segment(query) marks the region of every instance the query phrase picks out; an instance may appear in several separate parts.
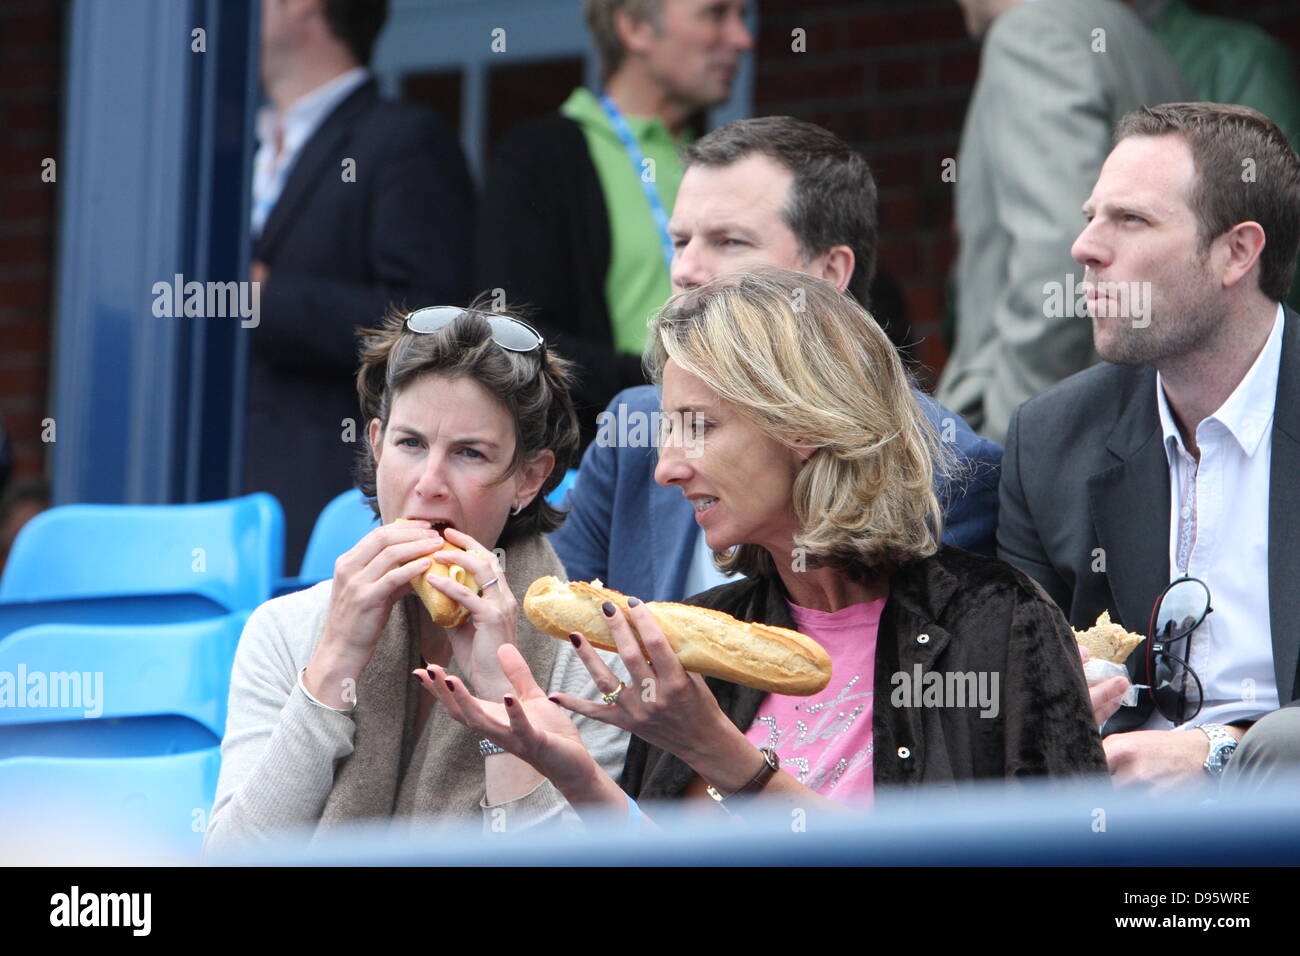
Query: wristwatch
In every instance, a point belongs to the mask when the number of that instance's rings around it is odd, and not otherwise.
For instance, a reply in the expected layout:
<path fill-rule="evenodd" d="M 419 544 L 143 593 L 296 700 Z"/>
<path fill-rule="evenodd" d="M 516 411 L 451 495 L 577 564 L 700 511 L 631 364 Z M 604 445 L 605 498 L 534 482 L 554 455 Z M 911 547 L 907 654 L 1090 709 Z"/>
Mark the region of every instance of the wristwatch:
<path fill-rule="evenodd" d="M 706 786 L 707 793 L 726 810 L 728 801 L 741 802 L 738 798 L 752 797 L 760 792 L 770 779 L 780 768 L 780 762 L 779 757 L 775 751 L 767 747 L 759 750 L 765 761 L 753 778 L 738 790 L 725 797 L 711 784 Z"/>
<path fill-rule="evenodd" d="M 1204 724 L 1199 727 L 1209 739 L 1210 749 L 1203 766 L 1204 771 L 1212 777 L 1217 778 L 1222 774 L 1225 766 L 1238 745 L 1238 741 L 1225 726 L 1218 724 Z"/>

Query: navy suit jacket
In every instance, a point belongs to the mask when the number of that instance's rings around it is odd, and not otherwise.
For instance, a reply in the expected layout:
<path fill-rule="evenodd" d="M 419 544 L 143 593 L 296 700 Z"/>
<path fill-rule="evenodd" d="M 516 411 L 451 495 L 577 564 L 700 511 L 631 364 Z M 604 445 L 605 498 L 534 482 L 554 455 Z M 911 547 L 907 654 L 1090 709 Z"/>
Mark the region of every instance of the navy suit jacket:
<path fill-rule="evenodd" d="M 373 79 L 362 84 L 333 110 L 303 146 L 253 251 L 270 268 L 260 299 L 260 325 L 250 330 L 245 490 L 272 492 L 285 508 L 287 565 L 295 574 L 313 524 L 326 503 L 349 487 L 356 450 L 365 441 L 366 423 L 360 420 L 355 383 L 358 360 L 356 329 L 378 325 L 390 303 L 412 307 L 466 302 L 470 288 L 473 189 L 456 136 L 442 120 L 425 108 L 380 99 Z M 344 160 L 353 160 L 355 176 L 345 177 Z"/>
<path fill-rule="evenodd" d="M 577 480 L 563 504 L 571 510 L 563 526 L 549 536 L 571 580 L 601 579 L 607 586 L 652 601 L 681 601 L 699 530 L 692 509 L 679 488 L 660 486 L 653 479 L 658 453 L 649 434 L 645 442 L 590 443 L 583 457 Z M 936 490 L 945 509 L 944 543 L 989 555 L 995 555 L 998 499 L 997 490 L 1002 451 L 998 445 L 975 434 L 963 420 L 926 395 L 917 393 L 923 409 L 943 436 L 952 431 L 958 460 L 958 478 L 945 487 L 937 483 Z M 633 423 L 661 409 L 659 389 L 650 385 L 627 389 L 615 396 L 606 410 Z"/>

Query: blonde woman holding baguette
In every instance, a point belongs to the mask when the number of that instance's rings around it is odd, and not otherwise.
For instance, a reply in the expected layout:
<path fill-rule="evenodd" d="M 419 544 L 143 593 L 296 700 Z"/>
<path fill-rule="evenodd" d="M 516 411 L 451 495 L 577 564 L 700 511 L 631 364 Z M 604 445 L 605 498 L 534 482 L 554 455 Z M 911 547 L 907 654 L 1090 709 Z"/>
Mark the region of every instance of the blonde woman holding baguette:
<path fill-rule="evenodd" d="M 568 389 L 568 363 L 547 349 L 539 334 L 511 315 L 441 306 L 390 315 L 382 327 L 364 333 L 357 385 L 368 438 L 358 460 L 358 484 L 383 522 L 337 560 L 333 580 L 265 603 L 251 615 L 236 655 L 216 798 L 205 837 L 205 850 L 266 840 L 287 829 L 323 831 L 351 821 L 391 817 L 401 826 L 430 821 L 476 819 L 500 810 L 532 820 L 574 815 L 556 789 L 526 762 L 494 747 L 453 719 L 411 677 L 412 668 L 432 664 L 492 702 L 513 690 L 497 654 L 503 646 L 514 652 L 511 665 L 539 675 L 555 690 L 595 695 L 589 675 L 570 647 L 537 632 L 519 612 L 524 590 L 535 577 L 564 571 L 544 535 L 563 519 L 543 498 L 557 484 L 576 452 L 579 431 Z M 590 750 L 607 775 L 618 776 L 626 748 L 626 733 L 596 720 L 579 729 L 545 700 L 547 711 L 534 716 L 539 727 L 551 722 L 586 759 Z M 412 589 L 422 579 L 470 613 L 460 625 L 438 626 Z M 434 563 L 460 566 L 473 577 L 472 588 L 431 570 Z"/>
<path fill-rule="evenodd" d="M 1071 630 L 1061 613 L 1029 578 L 1007 564 L 940 544 L 941 512 L 933 490 L 934 467 L 948 456 L 910 390 L 908 376 L 885 334 L 866 311 L 826 282 L 802 273 L 772 269 L 720 278 L 671 299 L 653 323 L 646 365 L 663 388 L 663 409 L 673 431 L 661 450 L 655 481 L 679 488 L 690 501 L 719 569 L 747 576 L 686 600 L 749 621 L 794 629 L 821 643 L 832 659 L 832 678 L 825 690 L 807 699 L 766 692 L 684 671 L 650 610 L 631 599 L 626 615 L 609 603 L 604 610 L 631 681 L 610 672 L 584 635 L 571 638 L 605 700 L 551 693 L 550 699 L 575 714 L 608 722 L 633 733 L 621 786 L 635 799 L 698 798 L 732 808 L 756 794 L 793 806 L 866 805 L 877 788 L 1047 775 L 1105 773 L 1106 766 Z M 596 764 L 532 721 L 538 710 L 478 701 L 458 679 L 437 680 L 433 689 L 450 712 L 547 773 L 572 803 L 618 806 L 619 798 Z M 535 701 L 541 688 L 520 682 L 518 696 Z M 951 695 L 961 677 L 962 700 Z"/>

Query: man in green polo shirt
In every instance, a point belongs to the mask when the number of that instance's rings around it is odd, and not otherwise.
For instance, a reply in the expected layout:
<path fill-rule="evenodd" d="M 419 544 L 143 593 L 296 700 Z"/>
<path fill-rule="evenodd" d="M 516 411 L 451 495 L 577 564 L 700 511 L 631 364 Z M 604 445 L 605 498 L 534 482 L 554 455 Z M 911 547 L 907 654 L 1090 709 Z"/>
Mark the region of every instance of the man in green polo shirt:
<path fill-rule="evenodd" d="M 580 364 L 575 396 L 585 440 L 594 434 L 595 416 L 619 390 L 643 383 L 640 361 L 648 320 L 670 295 L 671 244 L 666 228 L 682 173 L 678 152 L 694 138 L 689 124 L 701 111 L 727 100 L 740 59 L 754 41 L 743 21 L 744 0 L 584 0 L 585 13 L 602 65 L 603 89 L 576 88 L 557 113 L 525 122 L 505 135 L 489 167 L 478 227 L 477 287 L 503 290 L 506 301 L 534 308 L 532 319 L 554 347 Z"/>

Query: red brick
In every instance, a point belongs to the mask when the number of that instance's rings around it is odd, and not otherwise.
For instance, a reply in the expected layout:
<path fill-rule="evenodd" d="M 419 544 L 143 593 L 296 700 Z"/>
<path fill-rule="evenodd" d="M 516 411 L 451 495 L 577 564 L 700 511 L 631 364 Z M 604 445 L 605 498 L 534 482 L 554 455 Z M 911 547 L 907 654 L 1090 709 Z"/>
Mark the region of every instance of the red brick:
<path fill-rule="evenodd" d="M 35 59 L 26 61 L 17 67 L 9 65 L 4 70 L 0 70 L 0 90 L 47 90 L 55 88 L 61 81 L 57 55 L 52 55 L 47 59 Z"/>
<path fill-rule="evenodd" d="M 6 351 L 38 350 L 42 352 L 48 348 L 49 336 L 49 323 L 27 321 L 23 322 L 8 322 L 0 323 L 0 341 Z"/>
<path fill-rule="evenodd" d="M 0 282 L 0 306 L 38 306 L 48 304 L 50 297 L 50 283 L 31 279 L 12 279 Z"/>
<path fill-rule="evenodd" d="M 54 215 L 57 183 L 40 183 L 39 174 L 30 181 L 24 175 L 21 187 L 11 185 L 0 190 L 0 221 L 11 223 L 35 219 L 52 219 Z"/>
<path fill-rule="evenodd" d="M 52 240 L 48 234 L 42 235 L 31 235 L 0 237 L 0 264 L 23 264 L 45 262 L 51 258 L 52 250 Z M 37 225 L 47 225 L 47 223 L 37 223 Z"/>
<path fill-rule="evenodd" d="M 29 395 L 36 394 L 44 388 L 44 373 L 42 369 L 31 369 L 6 369 L 0 376 L 0 394 L 7 395 Z"/>
<path fill-rule="evenodd" d="M 973 87 L 978 73 L 979 61 L 979 54 L 975 50 L 968 53 L 946 55 L 939 60 L 939 87 L 961 86 L 966 87 Z"/>
<path fill-rule="evenodd" d="M 885 93 L 904 91 L 921 90 L 931 85 L 930 80 L 929 60 L 919 57 L 911 59 L 892 59 L 876 65 L 876 82 L 875 87 L 878 92 Z"/>

